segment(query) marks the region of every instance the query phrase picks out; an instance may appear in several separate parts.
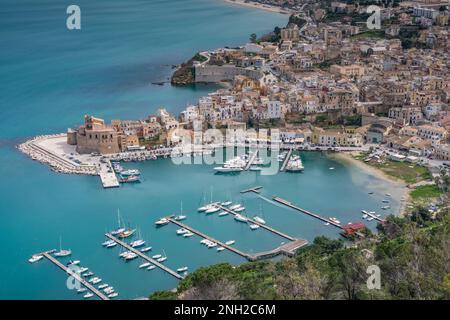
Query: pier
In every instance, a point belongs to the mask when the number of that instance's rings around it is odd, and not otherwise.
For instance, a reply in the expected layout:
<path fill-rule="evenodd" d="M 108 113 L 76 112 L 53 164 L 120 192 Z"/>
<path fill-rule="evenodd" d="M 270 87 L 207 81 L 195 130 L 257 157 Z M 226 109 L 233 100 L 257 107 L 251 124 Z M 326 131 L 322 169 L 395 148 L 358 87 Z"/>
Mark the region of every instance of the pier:
<path fill-rule="evenodd" d="M 264 224 L 258 222 L 250 218 L 246 217 L 248 221 L 261 227 L 273 233 L 286 239 L 290 241 L 294 241 L 299 240 L 295 238 L 282 232 L 275 229 Z M 220 205 L 221 204 L 216 204 L 215 206 L 235 216 L 239 213 L 237 213 L 225 207 Z"/>
<path fill-rule="evenodd" d="M 38 254 L 43 256 L 51 262 L 67 273 L 78 281 L 85 287 L 98 297 L 103 300 L 110 300 L 109 298 L 91 284 L 80 276 L 80 274 L 73 271 L 71 269 L 67 267 L 51 255 L 55 250 L 50 250 L 52 251 L 48 251 Z"/>
<path fill-rule="evenodd" d="M 277 197 L 273 197 L 273 200 L 290 208 L 308 215 L 312 217 L 334 226 L 340 229 L 344 229 L 341 225 L 319 215 L 306 210 L 301 208 L 294 205 L 290 202 L 281 198 Z"/>
<path fill-rule="evenodd" d="M 386 222 L 386 220 L 382 219 L 379 217 L 369 212 L 367 212 L 367 215 L 372 218 L 382 223 Z"/>
<path fill-rule="evenodd" d="M 291 157 L 293 152 L 293 148 L 290 148 L 287 155 L 286 156 L 280 169 L 280 172 L 284 172 L 289 161 Z"/>
<path fill-rule="evenodd" d="M 258 194 L 260 193 L 260 189 L 264 188 L 261 186 L 257 186 L 252 188 L 251 188 L 240 191 L 240 193 L 246 193 L 253 192 Z"/>
<path fill-rule="evenodd" d="M 102 163 L 100 167 L 99 174 L 102 184 L 104 188 L 115 188 L 120 186 L 117 178 L 116 174 L 115 174 L 110 161 L 108 160 L 106 163 Z"/>
<path fill-rule="evenodd" d="M 241 256 L 250 260 L 250 255 L 239 250 L 222 242 L 203 233 L 187 225 L 176 220 L 171 217 L 166 217 L 170 222 L 183 228 L 203 238 L 211 241 L 216 243 L 225 248 Z"/>
<path fill-rule="evenodd" d="M 216 243 L 221 246 L 245 258 L 250 261 L 254 261 L 263 259 L 267 258 L 271 258 L 281 254 L 291 257 L 295 254 L 295 251 L 304 246 L 308 243 L 305 239 L 296 239 L 292 237 L 285 235 L 291 239 L 291 242 L 282 245 L 272 250 L 253 254 L 243 252 L 218 240 L 199 231 L 187 225 L 176 220 L 171 217 L 166 217 L 170 222 L 183 228 L 203 238 Z M 272 232 L 277 230 L 269 228 Z"/>
<path fill-rule="evenodd" d="M 256 150 L 252 155 L 248 161 L 244 168 L 244 171 L 248 171 L 252 164 L 255 160 L 258 154 L 259 150 Z"/>
<path fill-rule="evenodd" d="M 126 249 L 134 253 L 143 259 L 147 261 L 176 278 L 180 280 L 182 280 L 184 277 L 180 275 L 180 274 L 159 262 L 152 258 L 151 258 L 143 253 L 137 249 L 130 246 L 130 245 L 123 241 L 108 233 L 106 233 L 105 236 L 114 241 Z"/>

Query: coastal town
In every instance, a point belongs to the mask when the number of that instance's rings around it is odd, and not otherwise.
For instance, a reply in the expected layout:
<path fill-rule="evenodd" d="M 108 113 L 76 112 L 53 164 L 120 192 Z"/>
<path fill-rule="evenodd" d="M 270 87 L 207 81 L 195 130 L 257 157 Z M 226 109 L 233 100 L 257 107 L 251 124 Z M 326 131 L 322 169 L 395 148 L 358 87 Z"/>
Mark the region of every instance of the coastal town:
<path fill-rule="evenodd" d="M 430 299 L 449 297 L 450 277 L 448 270 L 448 198 L 450 187 L 450 38 L 449 32 L 450 0 L 371 1 L 335 0 L 225 0 L 226 3 L 287 15 L 288 23 L 265 34 L 249 34 L 248 42 L 236 47 L 204 49 L 173 69 L 170 83 L 151 83 L 156 86 L 192 87 L 213 84 L 218 88 L 174 113 L 174 106 L 159 106 L 142 119 L 108 119 L 96 114 L 80 114 L 79 122 L 65 132 L 34 136 L 16 146 L 22 153 L 58 173 L 98 176 L 104 189 L 119 188 L 108 192 L 93 184 L 88 187 L 106 197 L 94 200 L 107 202 L 106 215 L 97 214 L 95 223 L 105 230 L 95 236 L 102 248 L 101 257 L 120 249 L 119 262 L 137 261 L 138 275 L 160 273 L 153 281 L 163 275 L 180 283 L 169 292 L 166 286 L 153 290 L 150 299 L 351 299 L 405 298 Z M 36 250 L 27 261 L 32 265 L 44 259 L 76 280 L 78 287 L 68 288 L 84 299 L 115 300 L 120 292 L 79 260 L 72 260 L 72 249 L 63 249 L 61 234 L 58 249 Z M 231 254 L 248 263 L 233 265 L 225 258 L 215 265 L 193 264 L 196 249 L 191 242 L 198 238 L 202 248 L 217 255 Z M 372 266 L 383 269 L 383 290 L 372 293 L 366 275 Z M 139 161 L 154 161 L 155 176 L 140 180 L 145 168 Z M 245 232 L 270 235 L 271 242 L 263 245 L 263 238 L 241 237 Z M 337 199 L 355 203 L 347 208 L 340 208 Z M 127 192 L 134 192 L 133 205 L 126 205 Z M 173 168 L 178 165 L 207 164 L 196 168 Z M 124 215 L 119 207 L 111 216 L 110 208 L 117 205 L 125 206 Z M 174 254 L 174 247 L 182 249 L 186 256 Z M 311 192 L 319 194 L 317 201 L 310 201 Z M 291 214 L 282 215 L 274 210 L 285 210 Z M 134 206 L 144 202 L 144 210 Z M 326 197 L 327 205 L 319 206 Z"/>

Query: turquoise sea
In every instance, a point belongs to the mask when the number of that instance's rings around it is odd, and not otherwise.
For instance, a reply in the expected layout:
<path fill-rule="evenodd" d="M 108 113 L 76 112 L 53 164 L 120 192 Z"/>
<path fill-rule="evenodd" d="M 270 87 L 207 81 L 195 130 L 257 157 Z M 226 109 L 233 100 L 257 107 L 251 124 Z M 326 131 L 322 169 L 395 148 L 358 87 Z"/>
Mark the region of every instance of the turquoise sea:
<path fill-rule="evenodd" d="M 203 265 L 221 262 L 242 263 L 243 259 L 229 252 L 218 253 L 199 244 L 199 238 L 184 239 L 176 235 L 174 225 L 155 229 L 154 221 L 161 216 L 179 212 L 182 201 L 187 224 L 222 240 L 235 239 L 237 248 L 251 252 L 272 249 L 284 240 L 262 230 L 250 231 L 248 226 L 234 222 L 231 217 L 205 216 L 196 210 L 211 191 L 215 200 L 231 199 L 245 204 L 249 213 L 261 214 L 269 224 L 289 234 L 310 240 L 321 234 L 337 237 L 337 232 L 319 222 L 273 204 L 269 200 L 274 194 L 290 200 L 305 208 L 325 215 L 338 217 L 343 222 L 358 220 L 361 209 L 379 210 L 384 192 L 399 195 L 389 184 L 352 167 L 339 163 L 320 153 L 303 153 L 302 157 L 306 168 L 303 174 L 283 174 L 264 176 L 251 172 L 234 175 L 215 175 L 210 165 L 175 166 L 169 159 L 140 163 L 125 163 L 126 167 L 140 169 L 143 175 L 143 183 L 103 191 L 98 177 L 71 176 L 53 173 L 46 167 L 29 159 L 15 149 L 15 145 L 33 135 L 61 132 L 82 121 L 83 114 L 89 113 L 106 119 L 146 117 L 162 106 L 175 113 L 212 90 L 215 86 L 200 86 L 185 88 L 151 85 L 156 81 L 165 81 L 172 71 L 171 65 L 180 63 L 198 51 L 223 46 L 234 46 L 244 43 L 252 32 L 260 34 L 285 24 L 288 17 L 227 4 L 217 0 L 141 0 L 77 1 L 82 13 L 82 31 L 68 31 L 65 26 L 66 8 L 73 1 L 41 0 L 3 0 L 0 12 L 0 170 L 2 181 L 0 187 L 0 299 L 81 299 L 80 295 L 66 288 L 66 275 L 46 260 L 31 266 L 27 261 L 31 254 L 57 247 L 61 235 L 64 247 L 72 249 L 74 259 L 78 259 L 119 292 L 122 299 L 146 296 L 155 290 L 174 288 L 178 281 L 157 269 L 149 272 L 138 269 L 139 261 L 125 263 L 117 258 L 118 248 L 107 250 L 101 247 L 104 232 L 117 226 L 117 208 L 126 222 L 139 229 L 141 234 L 153 248 L 152 254 L 165 252 L 168 256 L 167 265 L 176 268 L 187 265 L 191 271 Z M 253 185 L 264 186 L 261 198 L 254 195 L 240 195 L 239 191 Z M 399 207 L 395 200 L 391 205 L 394 211 Z"/>

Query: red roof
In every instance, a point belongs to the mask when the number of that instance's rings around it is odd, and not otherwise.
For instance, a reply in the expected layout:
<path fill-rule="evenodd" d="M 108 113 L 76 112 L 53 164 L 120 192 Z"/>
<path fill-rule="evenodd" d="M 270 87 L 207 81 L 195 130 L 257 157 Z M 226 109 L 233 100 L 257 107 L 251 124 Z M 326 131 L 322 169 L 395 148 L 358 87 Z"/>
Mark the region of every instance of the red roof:
<path fill-rule="evenodd" d="M 343 229 L 347 232 L 353 232 L 361 230 L 366 228 L 366 226 L 361 222 L 357 222 L 355 223 L 350 223 L 346 225 L 343 226 Z"/>

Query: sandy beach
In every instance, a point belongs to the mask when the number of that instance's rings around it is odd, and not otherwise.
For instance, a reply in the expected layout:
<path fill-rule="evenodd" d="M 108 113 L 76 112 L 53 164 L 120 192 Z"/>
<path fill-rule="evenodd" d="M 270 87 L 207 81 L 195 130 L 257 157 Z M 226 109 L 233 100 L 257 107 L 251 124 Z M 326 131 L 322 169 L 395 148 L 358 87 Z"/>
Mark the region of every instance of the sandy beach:
<path fill-rule="evenodd" d="M 382 171 L 365 163 L 354 158 L 351 153 L 342 152 L 333 154 L 333 157 L 338 160 L 349 163 L 360 168 L 365 171 L 378 178 L 386 180 L 390 182 L 402 190 L 402 198 L 405 200 L 401 200 L 401 203 L 399 213 L 400 216 L 404 216 L 406 212 L 407 206 L 411 203 L 410 192 L 412 191 L 404 181 L 395 178 L 386 174 Z"/>
<path fill-rule="evenodd" d="M 262 4 L 255 2 L 247 2 L 244 0 L 221 0 L 223 1 L 232 4 L 239 5 L 252 8 L 263 10 L 276 13 L 283 14 L 290 14 L 292 13 L 290 9 L 285 9 L 275 6 L 268 5 Z"/>

